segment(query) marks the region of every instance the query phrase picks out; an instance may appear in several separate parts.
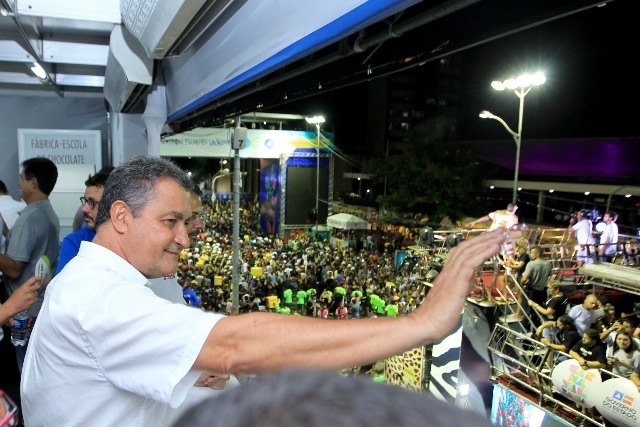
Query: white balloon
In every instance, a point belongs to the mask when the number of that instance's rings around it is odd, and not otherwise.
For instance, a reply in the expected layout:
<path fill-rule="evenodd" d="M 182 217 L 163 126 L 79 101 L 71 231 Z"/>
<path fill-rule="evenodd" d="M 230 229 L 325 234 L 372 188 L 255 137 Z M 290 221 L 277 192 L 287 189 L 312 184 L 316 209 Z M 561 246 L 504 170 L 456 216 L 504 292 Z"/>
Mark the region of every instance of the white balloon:
<path fill-rule="evenodd" d="M 612 378 L 603 382 L 597 391 L 598 397 L 595 407 L 601 415 L 619 427 L 635 427 L 640 426 L 640 394 L 637 388 L 629 379 L 623 378 Z"/>
<path fill-rule="evenodd" d="M 568 359 L 558 364 L 551 373 L 552 382 L 559 393 L 571 400 L 587 408 L 594 407 L 599 396 L 598 389 L 602 382 L 601 376 L 598 369 L 590 369 L 584 370 L 575 359 Z"/>

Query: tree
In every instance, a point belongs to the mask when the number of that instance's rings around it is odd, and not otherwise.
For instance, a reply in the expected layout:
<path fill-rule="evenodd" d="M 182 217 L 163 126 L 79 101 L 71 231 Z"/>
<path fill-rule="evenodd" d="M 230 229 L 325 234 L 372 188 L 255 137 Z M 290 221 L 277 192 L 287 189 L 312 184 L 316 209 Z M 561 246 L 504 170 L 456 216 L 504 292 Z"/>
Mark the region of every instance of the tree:
<path fill-rule="evenodd" d="M 447 216 L 454 221 L 461 219 L 469 213 L 479 211 L 478 200 L 482 200 L 483 184 L 488 169 L 478 161 L 472 150 L 451 142 L 430 143 L 424 150 L 413 150 L 399 155 L 365 160 L 363 172 L 369 174 L 374 182 L 386 186 L 386 195 L 378 196 L 376 200 L 385 208 L 399 214 L 412 213 L 426 213 L 432 222 L 438 222 Z"/>

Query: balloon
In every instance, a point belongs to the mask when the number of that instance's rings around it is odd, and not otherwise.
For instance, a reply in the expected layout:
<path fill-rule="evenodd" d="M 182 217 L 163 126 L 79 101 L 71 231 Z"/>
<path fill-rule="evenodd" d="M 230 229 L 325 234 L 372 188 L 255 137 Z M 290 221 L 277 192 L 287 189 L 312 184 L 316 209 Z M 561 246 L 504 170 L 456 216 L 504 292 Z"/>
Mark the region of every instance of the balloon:
<path fill-rule="evenodd" d="M 595 407 L 599 394 L 598 389 L 602 382 L 601 376 L 598 369 L 590 369 L 584 370 L 575 359 L 568 359 L 558 364 L 552 372 L 551 378 L 553 384 L 559 393 L 571 400 L 587 408 Z"/>
<path fill-rule="evenodd" d="M 629 379 L 623 378 L 612 378 L 603 382 L 597 390 L 598 397 L 595 406 L 599 413 L 608 420 L 620 427 L 633 426 L 640 426 L 640 394 L 637 388 Z"/>

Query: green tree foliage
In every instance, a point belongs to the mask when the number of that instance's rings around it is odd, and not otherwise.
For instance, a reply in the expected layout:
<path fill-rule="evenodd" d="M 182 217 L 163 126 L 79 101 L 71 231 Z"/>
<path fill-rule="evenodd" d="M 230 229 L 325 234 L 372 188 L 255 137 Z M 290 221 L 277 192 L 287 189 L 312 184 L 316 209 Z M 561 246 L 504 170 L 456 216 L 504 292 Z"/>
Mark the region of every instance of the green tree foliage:
<path fill-rule="evenodd" d="M 377 200 L 381 207 L 399 214 L 414 213 L 427 214 L 431 222 L 438 222 L 447 216 L 453 221 L 459 220 L 471 212 L 477 211 L 478 206 L 473 207 L 469 204 L 477 204 L 484 190 L 482 183 L 487 169 L 479 162 L 473 151 L 454 142 L 439 142 L 421 146 L 422 149 L 384 158 L 376 158 L 365 161 L 363 171 L 371 176 L 373 181 L 381 185 L 386 181 L 386 195 L 378 196 Z"/>

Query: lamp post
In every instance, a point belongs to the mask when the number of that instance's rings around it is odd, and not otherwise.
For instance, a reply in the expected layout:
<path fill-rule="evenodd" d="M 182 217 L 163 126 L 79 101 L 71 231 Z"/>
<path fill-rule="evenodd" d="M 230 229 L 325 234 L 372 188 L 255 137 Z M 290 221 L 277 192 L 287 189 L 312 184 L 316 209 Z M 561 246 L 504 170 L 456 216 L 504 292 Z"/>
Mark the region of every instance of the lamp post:
<path fill-rule="evenodd" d="M 212 192 L 212 197 L 214 204 L 217 204 L 216 181 L 220 178 L 224 176 L 226 176 L 230 174 L 230 170 L 228 168 L 224 168 L 219 171 L 214 177 L 212 181 L 212 188 L 211 186 Z"/>
<path fill-rule="evenodd" d="M 519 167 L 522 132 L 522 128 L 524 104 L 524 99 L 533 86 L 538 86 L 545 83 L 546 79 L 543 73 L 539 72 L 533 75 L 523 74 L 515 79 L 511 78 L 502 82 L 498 81 L 492 81 L 491 86 L 496 90 L 502 91 L 506 89 L 513 90 L 519 100 L 518 132 L 514 132 L 503 119 L 485 110 L 480 112 L 479 117 L 493 119 L 501 123 L 512 136 L 516 145 L 516 157 L 515 164 L 514 183 L 512 199 L 512 203 L 516 203 L 517 199 L 518 183 Z"/>
<path fill-rule="evenodd" d="M 320 155 L 320 125 L 325 122 L 325 118 L 322 116 L 314 116 L 312 117 L 306 117 L 305 119 L 307 123 L 316 125 L 317 135 L 316 153 L 317 157 L 316 178 L 316 194 L 315 215 L 316 219 L 315 222 L 315 226 L 316 240 L 318 236 L 319 205 L 319 189 Z"/>

